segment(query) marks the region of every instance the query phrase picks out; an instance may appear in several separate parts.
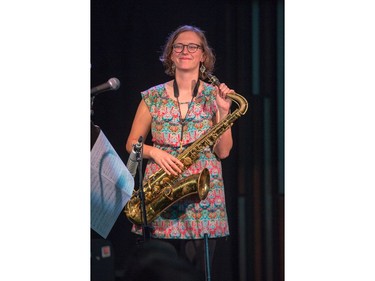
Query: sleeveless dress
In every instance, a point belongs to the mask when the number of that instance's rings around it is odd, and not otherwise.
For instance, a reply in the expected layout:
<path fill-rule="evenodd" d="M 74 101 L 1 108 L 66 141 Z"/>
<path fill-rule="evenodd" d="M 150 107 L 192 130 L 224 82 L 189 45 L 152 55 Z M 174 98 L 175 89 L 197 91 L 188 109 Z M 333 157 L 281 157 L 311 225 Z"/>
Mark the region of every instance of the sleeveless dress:
<path fill-rule="evenodd" d="M 201 152 L 198 160 L 182 173 L 181 177 L 199 173 L 206 167 L 210 173 L 210 190 L 205 200 L 200 200 L 197 195 L 189 196 L 177 202 L 166 210 L 151 223 L 151 237 L 163 239 L 202 239 L 207 232 L 209 238 L 215 238 L 229 236 L 229 230 L 226 210 L 224 189 L 221 162 L 211 150 L 210 147 Z M 181 124 L 178 103 L 169 97 L 166 90 L 165 84 L 160 84 L 142 92 L 141 95 L 149 109 L 152 119 L 151 129 L 153 146 L 168 152 L 177 157 L 180 152 Z M 209 84 L 204 82 L 202 91 L 198 93 L 196 97 L 189 106 L 185 119 L 182 144 L 184 150 L 213 126 L 212 120 L 217 110 L 214 93 L 216 89 Z M 152 174 L 156 172 L 161 168 L 150 158 L 145 169 L 144 182 Z M 134 225 L 132 231 L 138 234 L 142 233 L 142 227 Z"/>

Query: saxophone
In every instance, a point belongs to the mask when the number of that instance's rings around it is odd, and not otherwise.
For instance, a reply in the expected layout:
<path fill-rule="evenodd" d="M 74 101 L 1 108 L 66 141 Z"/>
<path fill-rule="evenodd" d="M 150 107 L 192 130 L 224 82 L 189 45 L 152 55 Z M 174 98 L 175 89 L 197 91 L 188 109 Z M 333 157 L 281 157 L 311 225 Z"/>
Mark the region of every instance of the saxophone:
<path fill-rule="evenodd" d="M 210 177 L 209 172 L 205 167 L 201 173 L 191 175 L 179 181 L 178 180 L 179 176 L 168 175 L 163 169 L 160 169 L 149 177 L 143 186 L 147 222 L 151 222 L 164 211 L 171 206 L 185 197 L 197 194 L 202 201 L 206 198 L 210 188 Z M 236 93 L 228 93 L 227 96 L 239 106 L 234 112 L 229 114 L 221 121 L 212 127 L 207 133 L 203 135 L 177 157 L 184 165 L 182 170 L 186 170 L 190 166 L 199 158 L 199 154 L 207 147 L 212 147 L 223 133 L 232 126 L 234 122 L 240 117 L 245 114 L 248 108 L 248 102 L 244 97 Z M 141 225 L 143 221 L 142 217 L 141 202 L 139 194 L 139 190 L 136 190 L 125 206 L 124 212 L 130 221 L 135 224 Z M 214 76 L 210 74 L 208 76 L 210 83 L 219 86 L 221 82 Z"/>

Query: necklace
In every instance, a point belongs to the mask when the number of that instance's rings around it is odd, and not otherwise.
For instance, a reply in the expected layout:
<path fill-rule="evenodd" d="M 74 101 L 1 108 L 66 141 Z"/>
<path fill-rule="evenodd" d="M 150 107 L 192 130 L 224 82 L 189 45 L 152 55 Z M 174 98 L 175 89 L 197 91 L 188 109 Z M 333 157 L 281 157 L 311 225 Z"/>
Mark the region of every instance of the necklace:
<path fill-rule="evenodd" d="M 179 119 L 181 126 L 180 146 L 180 152 L 182 152 L 183 133 L 184 129 L 185 121 L 186 117 L 188 114 L 191 108 L 192 102 L 195 96 L 197 95 L 199 87 L 200 82 L 199 79 L 198 79 L 196 84 L 193 90 L 193 94 L 191 99 L 190 102 L 179 102 L 179 89 L 176 80 L 173 81 L 174 96 L 175 96 L 177 100 L 180 118 Z M 179 106 L 182 104 L 188 104 L 188 109 L 185 115 L 185 117 L 182 117 L 181 107 Z"/>

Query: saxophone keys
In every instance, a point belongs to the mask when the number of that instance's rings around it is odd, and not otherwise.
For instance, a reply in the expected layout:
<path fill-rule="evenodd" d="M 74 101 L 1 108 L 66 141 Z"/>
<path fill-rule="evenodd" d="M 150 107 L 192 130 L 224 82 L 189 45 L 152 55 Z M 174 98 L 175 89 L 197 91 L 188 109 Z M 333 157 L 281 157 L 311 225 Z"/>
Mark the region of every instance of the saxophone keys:
<path fill-rule="evenodd" d="M 161 189 L 160 185 L 157 185 L 153 187 L 153 192 L 155 193 L 159 193 Z"/>
<path fill-rule="evenodd" d="M 151 201 L 153 197 L 152 194 L 152 192 L 151 191 L 147 191 L 146 193 L 145 191 L 145 200 L 147 201 Z"/>
<path fill-rule="evenodd" d="M 190 166 L 193 162 L 191 158 L 189 157 L 187 157 L 182 160 L 182 161 L 185 167 L 186 166 Z"/>
<path fill-rule="evenodd" d="M 165 197 L 166 197 L 171 201 L 175 200 L 174 199 L 172 195 L 171 197 L 172 192 L 173 192 L 172 188 L 168 186 L 169 187 L 164 188 L 163 193 Z"/>
<path fill-rule="evenodd" d="M 162 186 L 169 185 L 171 181 L 172 180 L 168 177 L 165 177 L 165 178 L 161 180 L 159 184 L 161 185 L 157 185 L 159 186 L 158 187 L 160 190 L 160 186 Z"/>

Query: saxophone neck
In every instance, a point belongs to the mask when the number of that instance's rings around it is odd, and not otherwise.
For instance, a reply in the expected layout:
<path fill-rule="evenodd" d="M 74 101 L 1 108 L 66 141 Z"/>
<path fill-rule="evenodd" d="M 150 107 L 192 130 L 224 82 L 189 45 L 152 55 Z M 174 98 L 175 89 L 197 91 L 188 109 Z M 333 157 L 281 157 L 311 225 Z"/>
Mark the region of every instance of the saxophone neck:
<path fill-rule="evenodd" d="M 228 93 L 227 96 L 233 101 L 237 104 L 238 108 L 236 111 L 238 110 L 238 112 L 242 115 L 243 115 L 247 112 L 248 108 L 248 103 L 246 99 L 241 95 L 236 93 Z"/>
<path fill-rule="evenodd" d="M 233 92 L 235 93 L 228 93 L 227 96 L 235 102 L 238 106 L 238 112 L 242 115 L 243 115 L 247 112 L 248 108 L 248 103 L 246 99 L 242 96 L 240 94 Z M 210 83 L 216 86 L 220 86 L 220 82 L 218 78 L 215 76 L 209 73 L 207 75 Z"/>

